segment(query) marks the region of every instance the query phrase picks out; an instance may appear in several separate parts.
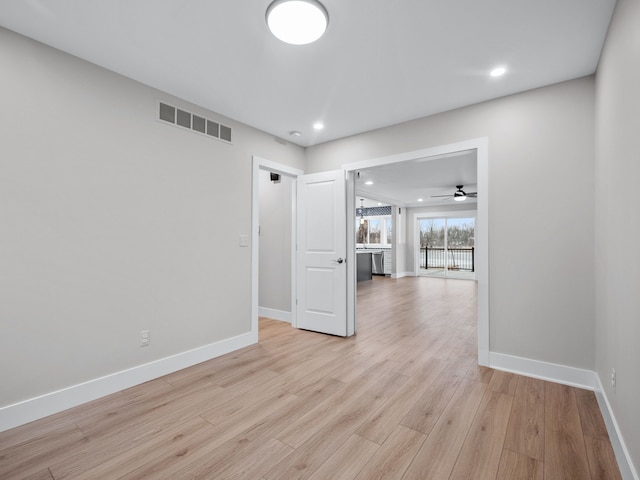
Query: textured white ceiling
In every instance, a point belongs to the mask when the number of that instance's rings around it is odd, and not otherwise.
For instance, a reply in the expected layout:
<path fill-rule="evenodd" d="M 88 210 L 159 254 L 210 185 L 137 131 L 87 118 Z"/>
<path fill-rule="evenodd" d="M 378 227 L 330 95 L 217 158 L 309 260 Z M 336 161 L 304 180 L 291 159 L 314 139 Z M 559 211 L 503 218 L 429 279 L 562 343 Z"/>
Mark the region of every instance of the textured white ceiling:
<path fill-rule="evenodd" d="M 498 97 L 594 73 L 615 0 L 322 0 L 330 16 L 328 31 L 318 42 L 305 46 L 287 45 L 274 38 L 266 28 L 265 13 L 270 0 L 45 0 L 1 0 L 0 5 L 0 25 L 231 118 L 296 143 L 307 146 Z M 488 71 L 498 64 L 508 66 L 508 74 L 498 79 L 488 77 Z M 314 132 L 311 125 L 319 119 L 327 125 L 322 132 Z M 296 138 L 288 136 L 293 129 L 303 134 Z"/>

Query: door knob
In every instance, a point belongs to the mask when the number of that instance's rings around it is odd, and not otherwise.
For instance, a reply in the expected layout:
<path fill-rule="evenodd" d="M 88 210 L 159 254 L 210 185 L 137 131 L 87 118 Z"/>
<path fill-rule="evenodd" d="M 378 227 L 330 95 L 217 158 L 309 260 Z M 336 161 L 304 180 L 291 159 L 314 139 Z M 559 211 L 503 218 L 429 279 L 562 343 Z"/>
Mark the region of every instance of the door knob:
<path fill-rule="evenodd" d="M 344 260 L 343 258 L 340 258 L 332 260 L 334 262 L 339 263 L 337 264 L 341 264 L 345 261 Z"/>

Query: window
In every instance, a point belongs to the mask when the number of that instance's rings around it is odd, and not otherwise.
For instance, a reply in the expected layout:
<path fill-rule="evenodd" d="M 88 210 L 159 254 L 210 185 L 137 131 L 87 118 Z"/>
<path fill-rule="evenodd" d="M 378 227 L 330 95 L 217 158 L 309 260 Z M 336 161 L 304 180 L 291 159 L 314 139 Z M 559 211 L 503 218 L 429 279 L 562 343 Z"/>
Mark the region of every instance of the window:
<path fill-rule="evenodd" d="M 386 244 L 391 245 L 392 243 L 392 221 L 391 217 L 385 218 Z"/>
<path fill-rule="evenodd" d="M 448 248 L 469 248 L 474 246 L 475 218 L 447 218 L 447 242 Z"/>
<path fill-rule="evenodd" d="M 392 220 L 390 216 L 371 216 L 361 220 L 359 216 L 356 220 L 356 244 L 368 245 L 391 246 L 392 242 Z"/>
<path fill-rule="evenodd" d="M 420 245 L 424 247 L 444 247 L 445 231 L 445 218 L 430 218 L 428 219 L 423 219 L 419 220 L 420 232 Z"/>
<path fill-rule="evenodd" d="M 417 246 L 421 273 L 427 275 L 431 272 L 440 276 L 443 271 L 445 276 L 451 271 L 475 272 L 474 238 L 475 230 L 475 218 L 444 218 L 428 218 L 418 219 L 418 224 L 420 236 L 420 244 Z"/>
<path fill-rule="evenodd" d="M 372 218 L 369 222 L 369 242 L 367 243 L 374 244 L 382 244 L 382 219 L 378 218 Z"/>

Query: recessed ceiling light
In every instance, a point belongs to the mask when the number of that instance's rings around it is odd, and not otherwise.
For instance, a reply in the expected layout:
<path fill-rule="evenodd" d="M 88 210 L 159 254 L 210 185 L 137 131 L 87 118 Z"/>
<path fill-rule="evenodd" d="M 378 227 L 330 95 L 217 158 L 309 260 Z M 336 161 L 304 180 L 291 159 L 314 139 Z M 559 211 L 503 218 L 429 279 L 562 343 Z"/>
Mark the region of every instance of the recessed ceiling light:
<path fill-rule="evenodd" d="M 374 182 L 372 181 L 367 181 L 366 180 L 365 185 L 373 185 Z"/>
<path fill-rule="evenodd" d="M 422 198 L 418 198 L 417 201 L 419 202 L 423 202 L 423 199 Z"/>
<path fill-rule="evenodd" d="M 382 206 L 382 203 L 380 202 L 378 202 L 378 206 Z"/>
<path fill-rule="evenodd" d="M 298 131 L 291 131 L 290 130 L 289 135 L 295 137 L 300 137 L 301 135 L 302 134 Z"/>
<path fill-rule="evenodd" d="M 315 124 L 314 122 L 313 128 L 316 130 L 322 130 L 324 128 L 324 124 L 321 122 L 316 122 Z"/>
<path fill-rule="evenodd" d="M 286 43 L 297 45 L 303 45 L 311 43 L 317 40 L 325 33 L 328 23 L 328 15 L 324 6 L 315 0 L 275 0 L 269 6 L 266 13 L 267 24 L 274 36 Z"/>
<path fill-rule="evenodd" d="M 504 75 L 506 72 L 506 68 L 504 67 L 497 67 L 492 70 L 491 69 L 490 75 L 493 77 L 498 77 Z"/>

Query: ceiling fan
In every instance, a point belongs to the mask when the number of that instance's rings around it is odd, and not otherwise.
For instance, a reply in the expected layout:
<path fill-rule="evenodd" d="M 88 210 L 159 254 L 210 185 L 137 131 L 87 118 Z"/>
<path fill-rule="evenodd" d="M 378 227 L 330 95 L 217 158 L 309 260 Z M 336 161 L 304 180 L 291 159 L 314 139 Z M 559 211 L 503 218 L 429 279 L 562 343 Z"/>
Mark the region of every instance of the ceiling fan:
<path fill-rule="evenodd" d="M 462 191 L 463 185 L 456 185 L 457 190 L 453 194 L 449 195 L 432 195 L 431 198 L 442 197 L 447 197 L 452 198 L 456 201 L 464 201 L 468 197 L 474 198 L 477 197 L 477 192 L 468 192 Z"/>

